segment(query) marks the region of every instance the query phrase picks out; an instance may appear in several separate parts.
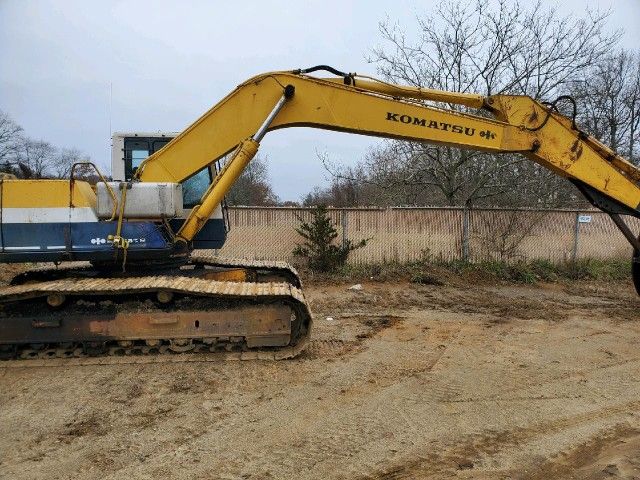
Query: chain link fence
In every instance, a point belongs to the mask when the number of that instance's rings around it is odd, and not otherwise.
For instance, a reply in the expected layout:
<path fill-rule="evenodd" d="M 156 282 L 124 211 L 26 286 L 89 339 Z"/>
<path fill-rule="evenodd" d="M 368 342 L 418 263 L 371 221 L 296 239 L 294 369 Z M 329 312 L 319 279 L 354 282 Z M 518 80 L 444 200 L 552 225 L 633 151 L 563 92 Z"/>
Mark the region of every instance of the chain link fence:
<path fill-rule="evenodd" d="M 557 262 L 586 258 L 609 259 L 631 259 L 632 248 L 608 216 L 601 211 L 581 210 L 525 210 L 442 208 L 389 208 L 385 209 L 359 208 L 355 209 L 329 209 L 328 213 L 337 229 L 339 241 L 370 239 L 365 247 L 352 252 L 348 263 L 359 264 L 393 262 L 403 263 L 426 258 L 448 261 L 463 260 L 474 262 L 489 260 L 512 262 L 523 260 L 544 259 Z M 291 252 L 302 239 L 295 230 L 301 220 L 310 221 L 313 209 L 304 208 L 266 207 L 231 207 L 229 211 L 230 231 L 225 245 L 219 252 L 222 256 L 255 259 L 295 260 Z M 640 220 L 627 219 L 633 231 L 640 232 Z"/>

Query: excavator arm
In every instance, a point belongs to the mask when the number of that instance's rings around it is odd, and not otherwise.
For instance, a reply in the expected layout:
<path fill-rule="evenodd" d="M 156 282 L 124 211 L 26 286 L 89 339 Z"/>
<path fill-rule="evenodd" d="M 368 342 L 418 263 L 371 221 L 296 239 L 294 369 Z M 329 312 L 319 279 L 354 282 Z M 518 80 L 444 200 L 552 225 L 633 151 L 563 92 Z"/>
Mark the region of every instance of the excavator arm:
<path fill-rule="evenodd" d="M 345 74 L 329 67 L 319 66 L 311 69 L 261 74 L 243 83 L 162 149 L 147 159 L 136 172 L 140 181 L 163 182 L 181 182 L 229 153 L 234 152 L 176 234 L 176 241 L 186 247 L 198 232 L 258 150 L 259 143 L 268 131 L 290 127 L 308 127 L 404 140 L 417 141 L 496 153 L 519 153 L 573 182 L 592 204 L 608 213 L 634 248 L 634 279 L 640 291 L 640 267 L 637 261 L 640 241 L 619 215 L 624 214 L 640 218 L 640 170 L 635 166 L 595 139 L 577 128 L 575 118 L 568 118 L 559 113 L 555 104 L 560 100 L 574 100 L 569 97 L 561 97 L 553 104 L 543 104 L 527 96 L 499 95 L 484 97 L 479 95 L 401 86 L 354 74 Z M 327 70 L 335 74 L 336 78 L 318 78 L 307 75 L 318 70 Z M 453 105 L 466 106 L 467 113 L 452 109 Z M 443 108 L 425 102 L 450 105 Z"/>

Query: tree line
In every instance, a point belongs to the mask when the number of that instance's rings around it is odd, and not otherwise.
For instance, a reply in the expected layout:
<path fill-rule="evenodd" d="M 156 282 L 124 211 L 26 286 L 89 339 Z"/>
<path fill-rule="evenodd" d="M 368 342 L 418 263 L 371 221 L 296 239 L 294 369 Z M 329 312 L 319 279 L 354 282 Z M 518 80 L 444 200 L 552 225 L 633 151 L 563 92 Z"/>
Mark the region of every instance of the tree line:
<path fill-rule="evenodd" d="M 35 139 L 25 135 L 23 128 L 12 119 L 7 113 L 0 110 L 0 171 L 13 174 L 20 178 L 68 178 L 73 163 L 90 161 L 90 157 L 76 148 L 60 148 L 46 141 Z"/>
<path fill-rule="evenodd" d="M 578 102 L 577 121 L 579 126 L 637 165 L 640 161 L 640 50 L 629 51 L 619 47 L 620 32 L 611 33 L 607 27 L 608 13 L 587 12 L 582 18 L 574 14 L 563 16 L 540 1 L 527 8 L 512 0 L 488 1 L 441 0 L 432 10 L 416 18 L 415 23 L 408 28 L 388 20 L 380 24 L 381 43 L 370 51 L 369 60 L 383 79 L 399 84 L 489 95 L 504 93 L 530 96 L 540 101 L 550 101 L 562 95 L 570 95 Z M 516 154 L 498 155 L 405 141 L 385 141 L 370 151 L 353 167 L 339 166 L 325 154 L 318 155 L 332 178 L 329 187 L 315 189 L 302 200 L 305 205 L 324 204 L 338 207 L 372 205 L 382 206 L 401 205 L 571 207 L 584 206 L 584 200 L 570 183 Z M 453 111 L 479 113 L 465 107 L 449 104 L 435 104 Z M 561 111 L 571 105 L 557 104 Z"/>

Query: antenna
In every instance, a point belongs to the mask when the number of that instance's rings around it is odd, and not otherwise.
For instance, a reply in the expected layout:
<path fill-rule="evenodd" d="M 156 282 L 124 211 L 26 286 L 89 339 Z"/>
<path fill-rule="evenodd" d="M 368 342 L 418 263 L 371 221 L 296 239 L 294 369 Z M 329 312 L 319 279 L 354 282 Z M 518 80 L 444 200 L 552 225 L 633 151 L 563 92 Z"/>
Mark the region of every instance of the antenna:
<path fill-rule="evenodd" d="M 108 144 L 109 146 L 107 158 L 111 159 L 112 141 L 113 143 L 112 136 L 112 115 L 113 93 L 113 83 L 114 82 L 110 81 L 110 87 L 109 110 L 109 135 L 108 140 L 109 138 Z M 111 168 L 107 168 L 111 175 Z M 111 165 L 111 162 L 109 160 L 108 165 Z"/>
<path fill-rule="evenodd" d="M 110 82 L 110 89 L 109 110 L 109 138 L 111 138 L 113 132 L 112 131 L 112 110 L 113 90 L 113 84 L 114 83 Z"/>

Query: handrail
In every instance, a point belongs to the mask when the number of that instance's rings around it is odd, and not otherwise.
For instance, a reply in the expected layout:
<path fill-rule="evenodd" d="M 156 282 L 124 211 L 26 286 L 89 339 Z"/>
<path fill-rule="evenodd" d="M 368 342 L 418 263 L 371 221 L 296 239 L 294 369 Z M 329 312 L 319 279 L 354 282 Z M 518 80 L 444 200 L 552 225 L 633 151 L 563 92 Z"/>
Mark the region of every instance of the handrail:
<path fill-rule="evenodd" d="M 86 165 L 93 167 L 100 179 L 105 185 L 112 199 L 113 207 L 112 212 L 112 216 L 107 220 L 112 222 L 115 218 L 117 213 L 117 206 L 118 202 L 113 189 L 109 185 L 106 179 L 95 164 L 91 162 L 77 162 L 72 165 L 70 173 L 70 188 L 73 189 L 73 183 L 75 180 L 74 175 L 76 167 Z M 72 202 L 72 196 L 70 200 Z"/>

